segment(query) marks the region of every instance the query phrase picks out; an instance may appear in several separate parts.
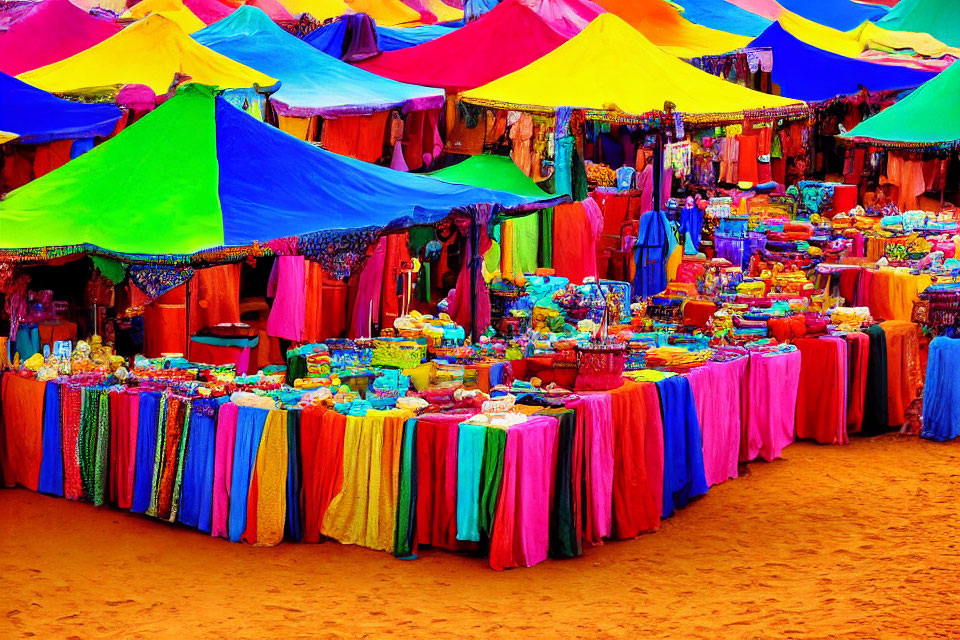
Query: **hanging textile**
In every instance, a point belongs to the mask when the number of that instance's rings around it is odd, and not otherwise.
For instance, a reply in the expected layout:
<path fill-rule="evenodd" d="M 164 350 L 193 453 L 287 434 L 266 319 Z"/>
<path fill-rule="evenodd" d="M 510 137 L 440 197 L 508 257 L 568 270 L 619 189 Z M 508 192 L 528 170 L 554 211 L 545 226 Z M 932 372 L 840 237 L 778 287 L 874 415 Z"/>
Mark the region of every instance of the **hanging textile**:
<path fill-rule="evenodd" d="M 611 395 L 604 393 L 584 395 L 577 406 L 577 418 L 583 433 L 583 472 L 584 500 L 582 508 L 584 526 L 583 533 L 587 542 L 594 545 L 602 544 L 604 538 L 610 537 L 612 533 L 612 504 L 614 468 L 614 432 Z"/>
<path fill-rule="evenodd" d="M 769 462 L 779 458 L 784 448 L 796 439 L 796 408 L 802 355 L 797 350 L 784 353 L 750 353 L 748 371 L 742 391 L 743 430 L 741 436 L 740 462 L 751 461 L 759 457 Z"/>
<path fill-rule="evenodd" d="M 45 388 L 43 409 L 42 456 L 39 474 L 37 491 L 63 497 L 63 454 L 61 442 L 61 406 L 60 385 L 54 382 L 47 382 Z"/>
<path fill-rule="evenodd" d="M 796 430 L 797 438 L 810 438 L 822 444 L 845 444 L 849 441 L 847 435 L 847 344 L 844 339 L 832 337 L 800 338 L 793 341 L 801 353 L 800 387 L 798 392 Z"/>
<path fill-rule="evenodd" d="M 704 468 L 702 438 L 694 400 L 688 378 L 681 376 L 672 376 L 656 382 L 660 397 L 660 404 L 663 417 L 664 443 L 663 499 L 662 514 L 664 518 L 671 516 L 676 509 L 686 506 L 691 499 L 707 493 L 708 487 L 705 477 Z"/>
<path fill-rule="evenodd" d="M 13 373 L 3 373 L 2 384 L 2 438 L 3 450 L 0 454 L 0 467 L 4 484 L 8 486 L 20 485 L 34 491 L 38 490 L 41 468 L 43 459 L 44 411 L 46 383 L 18 376 Z"/>
<path fill-rule="evenodd" d="M 181 498 L 178 520 L 182 523 L 208 533 L 211 532 L 214 488 L 217 410 L 221 400 L 209 398 L 201 398 L 191 402 L 190 427 L 185 446 Z"/>
<path fill-rule="evenodd" d="M 247 515 L 248 498 L 258 450 L 269 411 L 264 409 L 248 407 L 239 407 L 237 418 L 236 440 L 233 459 L 228 522 L 229 539 L 233 542 L 239 542 L 247 525 Z"/>
<path fill-rule="evenodd" d="M 286 412 L 287 419 L 286 426 L 288 461 L 285 501 L 286 507 L 286 519 L 284 531 L 284 536 L 295 542 L 300 542 L 303 537 L 303 513 L 301 501 L 301 493 L 302 477 L 300 447 L 300 426 L 302 411 L 291 410 Z"/>
<path fill-rule="evenodd" d="M 702 435 L 704 474 L 709 487 L 738 476 L 738 463 L 742 425 L 742 401 L 741 392 L 747 373 L 749 358 L 744 357 L 722 363 L 712 362 L 696 368 L 687 375 L 695 404 Z"/>
<path fill-rule="evenodd" d="M 303 481 L 302 501 L 303 511 L 304 541 L 316 543 L 322 541 L 321 528 L 328 506 L 333 498 L 341 492 L 343 480 L 344 441 L 346 426 L 346 417 L 334 411 L 308 408 L 301 414 L 301 446 Z"/>
<path fill-rule="evenodd" d="M 552 265 L 558 275 L 569 279 L 571 283 L 580 284 L 588 277 L 597 278 L 597 243 L 603 228 L 603 216 L 602 212 L 594 199 L 588 198 L 580 202 L 558 205 L 554 208 L 553 223 L 553 242 Z"/>
<path fill-rule="evenodd" d="M 433 414 L 420 416 L 416 429 L 417 479 L 417 502 L 416 519 L 417 543 L 453 550 L 459 549 L 461 543 L 457 543 L 457 468 L 458 428 L 463 416 Z"/>
<path fill-rule="evenodd" d="M 396 528 L 394 547 L 394 555 L 402 558 L 411 556 L 415 546 L 415 520 L 417 487 L 416 458 L 415 447 L 417 418 L 410 418 L 405 421 L 403 427 L 403 438 L 401 448 L 397 503 Z"/>
<path fill-rule="evenodd" d="M 877 435 L 889 431 L 888 400 L 888 358 L 885 332 L 880 325 L 874 325 L 864 329 L 864 333 L 869 337 L 869 355 L 867 373 L 866 393 L 864 401 L 864 412 L 861 433 L 867 436 Z"/>
<path fill-rule="evenodd" d="M 479 522 L 481 477 L 485 438 L 487 426 L 466 424 L 459 424 L 457 480 L 457 540 L 478 542 L 480 539 Z"/>
<path fill-rule="evenodd" d="M 242 535 L 243 540 L 256 546 L 274 546 L 282 542 L 286 517 L 285 505 L 288 462 L 287 437 L 287 419 L 285 410 L 270 410 L 265 421 L 259 445 L 256 450 L 254 470 L 252 475 L 247 507 L 247 516 L 246 527 Z"/>
<path fill-rule="evenodd" d="M 140 395 L 137 435 L 136 467 L 131 511 L 135 513 L 146 513 L 150 506 L 153 482 L 153 471 L 157 445 L 158 427 L 160 416 L 161 394 L 157 392 L 145 392 Z M 64 450 L 67 451 L 66 430 L 65 430 Z M 64 405 L 63 415 L 68 416 L 66 404 Z"/>
<path fill-rule="evenodd" d="M 217 416 L 214 474 L 212 502 L 212 511 L 210 532 L 212 536 L 227 538 L 229 534 L 228 521 L 232 480 L 233 458 L 236 444 L 237 422 L 239 406 L 229 402 L 220 407 Z"/>

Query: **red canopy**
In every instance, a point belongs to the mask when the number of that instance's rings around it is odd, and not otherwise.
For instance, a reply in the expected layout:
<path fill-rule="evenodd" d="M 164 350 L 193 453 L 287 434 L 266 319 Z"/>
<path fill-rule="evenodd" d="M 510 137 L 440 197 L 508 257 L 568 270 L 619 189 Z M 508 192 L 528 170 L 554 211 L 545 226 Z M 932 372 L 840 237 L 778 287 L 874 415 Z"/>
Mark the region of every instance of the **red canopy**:
<path fill-rule="evenodd" d="M 426 86 L 442 88 L 452 93 L 475 88 L 513 72 L 540 58 L 567 40 L 555 31 L 534 12 L 517 0 L 506 0 L 481 18 L 435 40 L 416 46 L 386 53 L 357 64 L 361 68 L 394 80 Z"/>
<path fill-rule="evenodd" d="M 43 0 L 10 25 L 9 29 L 0 32 L 0 71 L 14 75 L 62 60 L 97 44 L 118 32 L 121 28 L 118 24 L 94 17 L 66 0 Z"/>

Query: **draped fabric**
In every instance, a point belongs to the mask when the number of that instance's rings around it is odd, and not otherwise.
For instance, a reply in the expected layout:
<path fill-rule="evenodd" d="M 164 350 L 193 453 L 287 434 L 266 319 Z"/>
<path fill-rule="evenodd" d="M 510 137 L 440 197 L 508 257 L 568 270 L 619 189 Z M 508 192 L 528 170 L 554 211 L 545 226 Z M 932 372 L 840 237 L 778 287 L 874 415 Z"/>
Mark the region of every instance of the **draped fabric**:
<path fill-rule="evenodd" d="M 344 474 L 344 442 L 346 426 L 346 417 L 333 411 L 310 408 L 305 410 L 301 416 L 301 446 L 303 481 L 302 497 L 303 513 L 304 541 L 316 543 L 322 541 L 321 528 L 328 507 L 332 499 L 341 492 Z"/>
<path fill-rule="evenodd" d="M 611 392 L 614 439 L 614 462 L 612 508 L 612 537 L 619 539 L 632 538 L 643 532 L 656 531 L 660 525 L 660 516 L 663 503 L 664 469 L 664 444 L 663 425 L 656 386 L 651 383 L 636 383 L 627 381 L 622 387 Z"/>
<path fill-rule="evenodd" d="M 192 402 L 190 420 L 190 429 L 187 438 L 183 468 L 183 476 L 180 507 L 178 519 L 182 523 L 210 534 L 212 528 L 213 500 L 214 493 L 217 410 L 220 401 L 213 399 L 199 399 Z"/>
<path fill-rule="evenodd" d="M 552 490 L 552 502 L 550 510 L 550 542 L 549 549 L 551 557 L 576 557 L 582 553 L 582 531 L 581 492 L 583 485 L 582 465 L 583 453 L 583 423 L 578 421 L 575 409 L 545 409 L 537 414 L 556 418 L 558 422 L 555 468 Z"/>
<path fill-rule="evenodd" d="M 532 566 L 546 559 L 550 548 L 550 512 L 556 461 L 557 419 L 549 417 L 535 416 L 508 429 L 504 457 L 503 479 L 490 542 L 489 565 L 496 570 L 524 566 Z"/>
<path fill-rule="evenodd" d="M 236 444 L 237 424 L 239 406 L 232 403 L 226 403 L 218 410 L 216 432 L 214 473 L 211 528 L 210 532 L 212 536 L 225 538 L 229 536 L 228 520 L 230 507 L 230 495 L 232 484 L 233 457 Z"/>
<path fill-rule="evenodd" d="M 553 243 L 552 263 L 557 275 L 568 278 L 571 283 L 580 284 L 588 277 L 597 278 L 597 245 L 603 226 L 603 214 L 595 200 L 587 197 L 584 201 L 555 206 L 553 218 Z"/>
<path fill-rule="evenodd" d="M 743 412 L 741 392 L 746 378 L 749 358 L 744 357 L 724 363 L 711 363 L 695 369 L 686 375 L 693 395 L 702 435 L 704 473 L 707 484 L 711 486 L 738 476 L 738 465 Z"/>
<path fill-rule="evenodd" d="M 401 558 L 410 557 L 416 545 L 415 532 L 416 497 L 417 493 L 416 450 L 416 432 L 417 418 L 410 418 L 404 422 L 400 457 L 398 485 L 395 541 L 394 542 L 394 555 Z"/>
<path fill-rule="evenodd" d="M 606 393 L 585 394 L 576 406 L 578 427 L 583 432 L 583 471 L 584 499 L 582 508 L 583 534 L 587 542 L 593 545 L 599 545 L 612 534 L 612 504 L 614 469 L 614 430 L 611 395 Z"/>
<path fill-rule="evenodd" d="M 852 332 L 845 335 L 848 345 L 848 386 L 847 427 L 849 432 L 860 432 L 863 420 L 869 358 L 869 337 L 861 332 Z"/>
<path fill-rule="evenodd" d="M 861 431 L 863 435 L 871 436 L 887 432 L 889 428 L 888 385 L 888 358 L 886 336 L 882 326 L 874 325 L 864 329 L 864 333 L 869 337 L 869 351 L 863 421 Z"/>
<path fill-rule="evenodd" d="M 42 458 L 39 474 L 37 490 L 42 493 L 47 493 L 61 497 L 63 496 L 63 454 L 61 440 L 61 406 L 60 385 L 54 382 L 48 382 L 45 389 L 43 411 L 42 450 Z"/>
<path fill-rule="evenodd" d="M 796 411 L 802 355 L 798 350 L 785 353 L 773 354 L 751 353 L 747 374 L 742 392 L 743 430 L 741 436 L 740 461 L 747 462 L 759 457 L 769 462 L 779 458 L 784 447 L 792 443 L 796 437 Z"/>
<path fill-rule="evenodd" d="M 287 412 L 283 410 L 270 410 L 265 421 L 261 438 L 256 453 L 255 469 L 251 481 L 250 495 L 248 499 L 246 528 L 242 536 L 243 540 L 257 546 L 275 546 L 282 541 L 285 527 L 287 475 L 289 460 L 287 445 Z"/>
<path fill-rule="evenodd" d="M 303 537 L 303 513 L 301 499 L 301 491 L 302 479 L 300 437 L 301 411 L 291 410 L 287 412 L 286 432 L 287 438 L 288 461 L 285 502 L 286 506 L 286 518 L 284 534 L 287 538 L 299 543 Z"/>
<path fill-rule="evenodd" d="M 264 409 L 248 407 L 239 407 L 237 418 L 236 438 L 233 458 L 228 523 L 229 539 L 234 542 L 240 542 L 248 523 L 248 496 L 256 463 L 257 454 L 269 411 Z"/>
<path fill-rule="evenodd" d="M 44 398 L 46 391 L 45 383 L 6 373 L 2 379 L 2 405 L 0 411 L 2 418 L 2 429 L 3 449 L 0 453 L 0 467 L 4 484 L 8 486 L 20 485 L 34 491 L 38 490 L 41 466 L 43 459 L 43 420 Z"/>
<path fill-rule="evenodd" d="M 416 521 L 417 543 L 452 550 L 459 548 L 457 537 L 457 460 L 459 424 L 464 416 L 438 414 L 421 416 L 418 421 L 416 438 L 417 470 L 417 498 Z"/>
<path fill-rule="evenodd" d="M 479 523 L 481 477 L 486 431 L 486 427 L 481 425 L 461 424 L 459 430 L 457 465 L 457 540 L 478 542 L 480 538 Z"/>
<path fill-rule="evenodd" d="M 504 454 L 506 445 L 507 433 L 505 429 L 486 429 L 481 472 L 481 484 L 479 518 L 478 527 L 482 535 L 488 539 L 492 536 L 498 500 L 502 487 L 504 467 Z"/>
<path fill-rule="evenodd" d="M 137 513 L 146 513 L 150 506 L 153 484 L 153 471 L 157 445 L 158 427 L 160 416 L 161 393 L 155 392 L 145 392 L 140 395 L 138 419 L 136 461 L 136 467 L 131 511 Z M 67 416 L 67 408 L 65 404 L 62 415 Z M 67 446 L 65 429 L 65 451 Z"/>
<path fill-rule="evenodd" d="M 960 376 L 957 376 L 957 370 L 960 365 L 960 340 L 943 336 L 939 336 L 933 339 L 929 347 L 923 403 L 923 422 L 922 437 L 938 441 L 950 440 L 960 436 Z"/>
<path fill-rule="evenodd" d="M 887 374 L 888 422 L 890 427 L 901 427 L 906 421 L 906 411 L 917 396 L 917 392 L 922 382 L 922 374 L 920 362 L 920 327 L 908 321 L 890 320 L 880 324 L 884 332 L 887 350 Z"/>
<path fill-rule="evenodd" d="M 660 397 L 660 405 L 663 418 L 664 439 L 663 494 L 662 517 L 670 517 L 676 509 L 686 506 L 691 499 L 707 493 L 708 487 L 704 474 L 703 443 L 695 405 L 688 378 L 681 376 L 672 376 L 656 382 Z"/>
<path fill-rule="evenodd" d="M 111 394 L 111 474 L 110 483 L 111 499 L 119 508 L 131 509 L 136 472 L 139 420 L 140 392 L 136 390 L 127 390 Z M 113 402 L 116 398 L 118 415 L 115 424 L 113 418 Z M 117 425 L 117 430 L 113 432 L 113 424 Z"/>
<path fill-rule="evenodd" d="M 796 407 L 796 438 L 812 439 L 822 444 L 844 444 L 848 443 L 847 428 L 847 387 L 848 379 L 847 344 L 844 339 L 835 337 L 799 338 L 792 342 L 801 352 L 800 383 Z"/>

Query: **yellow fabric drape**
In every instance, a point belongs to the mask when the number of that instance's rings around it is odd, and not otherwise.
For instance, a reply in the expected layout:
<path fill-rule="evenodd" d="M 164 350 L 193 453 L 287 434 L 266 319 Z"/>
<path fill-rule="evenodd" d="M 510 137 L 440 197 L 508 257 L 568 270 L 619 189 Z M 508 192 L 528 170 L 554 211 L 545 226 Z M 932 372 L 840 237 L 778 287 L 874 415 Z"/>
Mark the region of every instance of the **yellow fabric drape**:
<path fill-rule="evenodd" d="M 174 22 L 187 33 L 192 33 L 207 26 L 180 0 L 143 0 L 125 11 L 120 17 L 138 19 L 144 18 L 150 14 L 162 15 Z"/>
<path fill-rule="evenodd" d="M 342 491 L 330 502 L 321 527 L 322 533 L 345 544 L 355 544 L 374 549 L 392 552 L 394 548 L 401 440 L 404 422 L 411 414 L 398 410 L 370 411 L 365 417 L 347 416 L 344 438 Z"/>
<path fill-rule="evenodd" d="M 286 510 L 286 487 L 288 466 L 287 425 L 287 410 L 271 410 L 266 420 L 256 459 L 256 475 L 258 483 L 257 512 L 257 541 L 255 546 L 274 546 L 283 541 Z"/>
<path fill-rule="evenodd" d="M 194 82 L 227 89 L 252 87 L 256 83 L 265 88 L 276 84 L 276 80 L 253 69 L 230 59 L 194 41 L 173 21 L 160 15 L 150 15 L 91 48 L 61 61 L 18 75 L 18 79 L 49 92 L 68 92 L 80 89 L 130 84 L 145 84 L 158 94 L 166 93 L 177 72 L 189 75 Z"/>
<path fill-rule="evenodd" d="M 514 220 L 505 220 L 501 226 L 501 261 L 500 259 L 502 277 L 508 279 L 512 279 L 514 275 Z"/>
<path fill-rule="evenodd" d="M 354 13 L 365 13 L 375 20 L 378 25 L 385 26 L 416 26 L 420 24 L 421 17 L 419 12 L 408 6 L 399 0 L 344 0 Z"/>
<path fill-rule="evenodd" d="M 282 6 L 293 14 L 309 13 L 313 17 L 318 20 L 322 21 L 326 19 L 343 15 L 351 12 L 343 0 L 279 0 Z"/>
<path fill-rule="evenodd" d="M 278 115 L 278 126 L 281 130 L 290 134 L 302 140 L 308 141 L 313 141 L 316 137 L 318 122 L 317 117 L 302 117 Z"/>
<path fill-rule="evenodd" d="M 721 113 L 734 119 L 746 111 L 794 107 L 788 111 L 803 112 L 805 105 L 802 101 L 759 93 L 703 72 L 656 47 L 648 39 L 617 16 L 607 13 L 597 17 L 579 34 L 548 54 L 517 71 L 462 94 L 465 101 L 477 104 L 507 108 L 521 106 L 555 109 L 564 106 L 602 111 L 617 110 L 629 114 L 641 115 L 663 110 L 665 101 L 674 102 L 677 111 L 689 116 L 700 114 L 710 117 Z M 643 82 L 625 82 L 624 78 L 642 78 Z"/>

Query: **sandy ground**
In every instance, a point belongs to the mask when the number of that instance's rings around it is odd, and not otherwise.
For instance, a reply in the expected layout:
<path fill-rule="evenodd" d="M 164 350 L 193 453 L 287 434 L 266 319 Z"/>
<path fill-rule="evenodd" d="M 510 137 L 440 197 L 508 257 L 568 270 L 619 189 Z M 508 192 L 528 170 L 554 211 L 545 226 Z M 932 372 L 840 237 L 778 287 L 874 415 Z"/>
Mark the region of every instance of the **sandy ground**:
<path fill-rule="evenodd" d="M 787 448 L 783 461 L 751 464 L 749 476 L 719 486 L 663 525 L 662 532 L 586 550 L 584 557 L 500 573 L 488 569 L 484 560 L 433 551 L 414 561 L 399 561 L 383 553 L 330 543 L 257 548 L 212 539 L 196 532 L 121 512 L 15 490 L 0 490 L 0 637 L 328 637 L 370 635 L 616 637 L 701 638 L 960 638 L 960 443 L 937 444 L 891 435 L 834 447 L 802 443 Z"/>

